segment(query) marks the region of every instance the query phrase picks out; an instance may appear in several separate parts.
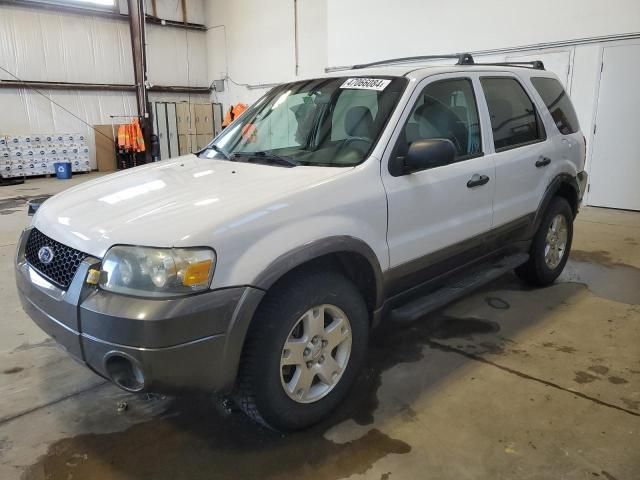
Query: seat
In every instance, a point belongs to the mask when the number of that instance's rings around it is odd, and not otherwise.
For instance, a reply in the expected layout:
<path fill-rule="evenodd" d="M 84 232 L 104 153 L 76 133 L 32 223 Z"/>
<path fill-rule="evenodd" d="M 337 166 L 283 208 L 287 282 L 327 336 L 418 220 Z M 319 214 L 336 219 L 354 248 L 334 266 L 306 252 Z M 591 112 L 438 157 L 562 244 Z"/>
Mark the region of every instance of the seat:
<path fill-rule="evenodd" d="M 425 123 L 427 127 L 428 135 L 421 138 L 441 138 L 451 140 L 455 145 L 459 155 L 467 155 L 468 130 L 455 113 L 449 108 L 436 99 L 427 97 L 424 104 L 417 108 L 414 115 L 416 119 L 419 119 L 419 123 Z"/>

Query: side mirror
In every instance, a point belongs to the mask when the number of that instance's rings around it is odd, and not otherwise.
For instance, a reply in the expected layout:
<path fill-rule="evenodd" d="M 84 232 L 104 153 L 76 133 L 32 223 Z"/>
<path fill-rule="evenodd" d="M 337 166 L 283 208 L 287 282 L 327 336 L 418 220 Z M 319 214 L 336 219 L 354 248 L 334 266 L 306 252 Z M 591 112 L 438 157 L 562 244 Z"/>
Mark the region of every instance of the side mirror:
<path fill-rule="evenodd" d="M 449 164 L 454 161 L 456 154 L 456 149 L 453 143 L 447 139 L 430 139 L 426 140 L 417 140 L 412 143 L 404 159 L 404 164 L 403 173 L 407 174 L 432 168 Z"/>

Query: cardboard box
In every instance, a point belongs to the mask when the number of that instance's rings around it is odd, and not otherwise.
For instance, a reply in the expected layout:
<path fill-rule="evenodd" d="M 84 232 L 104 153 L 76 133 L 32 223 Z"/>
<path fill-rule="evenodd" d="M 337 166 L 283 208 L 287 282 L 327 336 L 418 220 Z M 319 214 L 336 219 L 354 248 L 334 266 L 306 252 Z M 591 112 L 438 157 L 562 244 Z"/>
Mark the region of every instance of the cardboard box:
<path fill-rule="evenodd" d="M 19 163 L 17 162 L 22 162 L 24 156 L 23 153 L 22 149 L 19 148 L 15 148 L 10 151 L 10 157 L 14 162 Z"/>
<path fill-rule="evenodd" d="M 13 164 L 10 171 L 8 176 L 11 177 L 20 177 L 25 176 L 24 169 L 22 163 L 18 163 L 20 164 Z"/>
<path fill-rule="evenodd" d="M 196 134 L 201 135 L 207 135 L 212 137 L 214 132 L 213 119 L 213 112 L 211 104 L 195 104 L 195 120 Z"/>
<path fill-rule="evenodd" d="M 37 149 L 43 147 L 44 141 L 44 136 L 39 134 L 33 134 L 31 138 L 31 148 Z"/>
<path fill-rule="evenodd" d="M 99 172 L 110 171 L 114 171 L 117 169 L 116 156 L 116 149 L 115 140 L 113 139 L 114 131 L 117 132 L 119 125 L 105 124 L 107 125 L 94 125 L 95 133 L 94 137 L 95 143 L 95 151 L 97 168 Z"/>
<path fill-rule="evenodd" d="M 38 162 L 33 162 L 35 161 L 31 160 L 23 163 L 23 169 L 25 173 L 25 175 L 30 176 L 34 175 L 36 174 L 36 170 L 39 165 Z"/>
<path fill-rule="evenodd" d="M 205 134 L 203 135 L 196 135 L 196 140 L 197 150 L 199 150 L 203 149 L 211 142 L 212 138 L 212 134 Z"/>
<path fill-rule="evenodd" d="M 197 142 L 196 135 L 178 135 L 179 151 L 179 155 L 185 155 L 192 152 L 197 149 Z"/>
<path fill-rule="evenodd" d="M 195 104 L 183 103 L 176 103 L 176 122 L 178 135 L 183 135 L 196 134 L 195 119 Z"/>
<path fill-rule="evenodd" d="M 4 178 L 8 178 L 10 175 L 12 170 L 11 165 L 10 163 L 6 164 L 0 164 L 0 175 Z"/>

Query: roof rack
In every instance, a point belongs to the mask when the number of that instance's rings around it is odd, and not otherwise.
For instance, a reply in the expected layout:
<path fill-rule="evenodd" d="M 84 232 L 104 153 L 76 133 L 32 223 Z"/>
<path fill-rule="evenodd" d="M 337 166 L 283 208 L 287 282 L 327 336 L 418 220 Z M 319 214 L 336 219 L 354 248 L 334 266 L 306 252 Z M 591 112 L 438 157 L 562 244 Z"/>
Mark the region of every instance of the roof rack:
<path fill-rule="evenodd" d="M 412 62 L 425 60 L 448 59 L 457 59 L 457 65 L 467 65 L 474 64 L 473 57 L 468 53 L 460 53 L 458 54 L 435 55 L 417 56 L 405 57 L 388 59 L 364 64 L 353 65 L 352 69 L 360 69 L 383 65 Z"/>
<path fill-rule="evenodd" d="M 351 69 L 362 69 L 377 66 L 420 61 L 425 60 L 450 59 L 457 59 L 456 65 L 473 65 L 496 66 L 509 66 L 545 70 L 543 62 L 539 60 L 527 62 L 507 62 L 485 63 L 475 63 L 473 56 L 469 53 L 458 53 L 456 54 L 436 55 L 416 56 L 395 58 L 377 61 L 369 63 L 353 65 Z"/>
<path fill-rule="evenodd" d="M 545 70 L 543 62 L 539 60 L 527 62 L 499 62 L 479 63 L 475 63 L 475 65 L 494 66 L 509 66 L 527 68 L 535 69 L 540 70 Z"/>

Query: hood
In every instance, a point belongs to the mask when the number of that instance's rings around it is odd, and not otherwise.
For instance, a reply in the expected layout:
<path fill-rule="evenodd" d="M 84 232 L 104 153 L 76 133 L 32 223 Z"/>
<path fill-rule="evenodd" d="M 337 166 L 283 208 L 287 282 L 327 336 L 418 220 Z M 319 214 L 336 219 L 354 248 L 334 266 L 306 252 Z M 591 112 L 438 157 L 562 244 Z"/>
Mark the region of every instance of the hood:
<path fill-rule="evenodd" d="M 115 244 L 128 244 L 163 247 L 189 246 L 188 238 L 205 230 L 213 231 L 226 223 L 274 201 L 282 199 L 294 192 L 317 185 L 350 169 L 344 168 L 299 166 L 293 168 L 198 158 L 193 154 L 174 159 L 134 168 L 81 184 L 52 197 L 42 204 L 33 219 L 33 225 L 51 238 L 79 250 L 101 258 L 109 247 Z"/>

